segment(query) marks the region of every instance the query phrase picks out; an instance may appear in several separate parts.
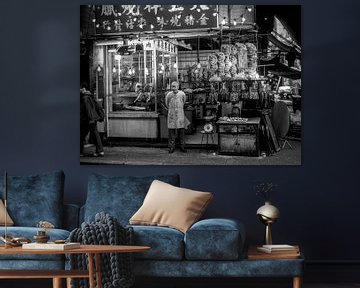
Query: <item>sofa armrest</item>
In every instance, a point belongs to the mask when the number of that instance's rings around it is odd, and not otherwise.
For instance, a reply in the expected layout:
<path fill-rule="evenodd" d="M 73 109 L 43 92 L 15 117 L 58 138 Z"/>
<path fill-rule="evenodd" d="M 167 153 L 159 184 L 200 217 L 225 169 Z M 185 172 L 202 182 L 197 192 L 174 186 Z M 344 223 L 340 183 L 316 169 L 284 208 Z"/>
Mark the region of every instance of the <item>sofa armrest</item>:
<path fill-rule="evenodd" d="M 75 204 L 64 204 L 63 209 L 63 228 L 70 231 L 78 227 L 79 227 L 79 206 Z"/>
<path fill-rule="evenodd" d="M 196 222 L 186 233 L 185 238 L 185 258 L 189 260 L 235 260 L 239 258 L 242 253 L 245 240 L 245 230 L 243 224 L 236 220 L 221 218 L 214 218 L 212 219 L 207 219 Z"/>

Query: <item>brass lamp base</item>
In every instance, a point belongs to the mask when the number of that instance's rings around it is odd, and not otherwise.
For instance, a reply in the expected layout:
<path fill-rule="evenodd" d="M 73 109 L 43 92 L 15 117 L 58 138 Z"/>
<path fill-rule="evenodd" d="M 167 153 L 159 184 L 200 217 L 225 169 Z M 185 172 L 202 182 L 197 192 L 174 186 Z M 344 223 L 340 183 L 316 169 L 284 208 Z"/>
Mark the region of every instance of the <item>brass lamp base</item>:
<path fill-rule="evenodd" d="M 272 238 L 271 229 L 271 225 L 270 223 L 266 225 L 265 230 L 265 237 L 264 241 L 266 245 L 272 245 Z"/>

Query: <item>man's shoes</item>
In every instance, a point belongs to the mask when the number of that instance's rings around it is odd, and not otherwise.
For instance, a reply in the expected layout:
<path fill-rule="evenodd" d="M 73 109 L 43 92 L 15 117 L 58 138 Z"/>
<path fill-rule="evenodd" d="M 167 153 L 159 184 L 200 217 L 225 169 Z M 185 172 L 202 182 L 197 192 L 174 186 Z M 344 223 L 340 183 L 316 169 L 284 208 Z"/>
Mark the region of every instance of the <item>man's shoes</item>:
<path fill-rule="evenodd" d="M 175 150 L 174 148 L 170 148 L 169 150 L 169 154 L 173 153 Z"/>
<path fill-rule="evenodd" d="M 187 151 L 185 148 L 181 147 L 180 146 L 180 151 L 184 153 L 188 152 Z"/>

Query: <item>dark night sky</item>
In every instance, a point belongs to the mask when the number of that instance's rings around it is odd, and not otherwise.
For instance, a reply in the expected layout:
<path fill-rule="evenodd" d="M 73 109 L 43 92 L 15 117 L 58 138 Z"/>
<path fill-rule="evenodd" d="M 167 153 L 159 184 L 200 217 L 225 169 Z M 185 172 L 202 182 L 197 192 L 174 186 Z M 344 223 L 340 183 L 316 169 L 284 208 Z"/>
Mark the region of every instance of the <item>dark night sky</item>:
<path fill-rule="evenodd" d="M 260 28 L 260 33 L 266 33 L 271 31 L 273 23 L 272 22 L 273 16 L 275 15 L 282 20 L 287 24 L 290 31 L 293 35 L 300 46 L 301 40 L 301 5 L 256 5 L 256 21 Z"/>

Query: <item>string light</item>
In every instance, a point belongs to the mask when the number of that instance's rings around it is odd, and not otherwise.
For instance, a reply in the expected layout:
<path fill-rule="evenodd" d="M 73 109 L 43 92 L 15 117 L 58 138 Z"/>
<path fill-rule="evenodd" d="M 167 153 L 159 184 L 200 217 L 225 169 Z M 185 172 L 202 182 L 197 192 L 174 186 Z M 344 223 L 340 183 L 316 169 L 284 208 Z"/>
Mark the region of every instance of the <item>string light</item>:
<path fill-rule="evenodd" d="M 150 26 L 151 29 L 154 29 L 154 25 L 152 23 Z"/>
<path fill-rule="evenodd" d="M 95 17 L 94 19 L 93 17 L 92 22 L 95 23 L 96 21 Z"/>
<path fill-rule="evenodd" d="M 234 19 L 233 24 L 235 27 L 237 24 L 236 19 Z"/>
<path fill-rule="evenodd" d="M 118 72 L 117 71 L 116 66 L 114 64 L 112 71 L 114 73 Z"/>
<path fill-rule="evenodd" d="M 225 16 L 221 22 L 222 25 L 225 25 L 226 23 L 226 18 Z"/>
<path fill-rule="evenodd" d="M 250 13 L 252 11 L 252 7 L 250 6 L 246 6 L 246 8 Z"/>
<path fill-rule="evenodd" d="M 100 65 L 98 65 L 96 70 L 98 71 L 96 72 L 101 72 L 101 68 L 102 69 Z"/>

